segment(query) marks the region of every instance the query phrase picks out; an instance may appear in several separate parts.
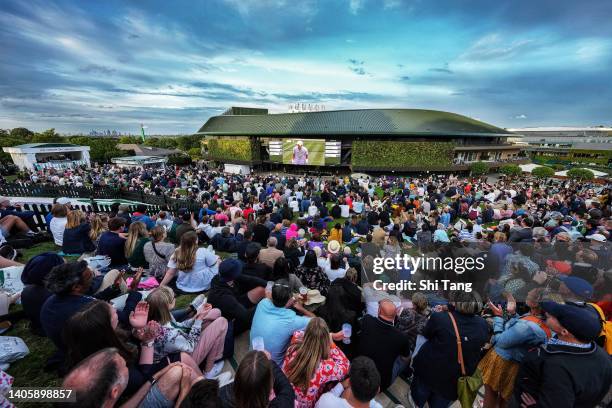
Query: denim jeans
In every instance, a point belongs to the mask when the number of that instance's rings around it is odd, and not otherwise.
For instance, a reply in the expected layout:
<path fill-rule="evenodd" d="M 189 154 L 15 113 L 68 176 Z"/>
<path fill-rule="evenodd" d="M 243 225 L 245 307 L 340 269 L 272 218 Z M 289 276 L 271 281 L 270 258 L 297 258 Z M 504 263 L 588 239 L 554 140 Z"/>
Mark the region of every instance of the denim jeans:
<path fill-rule="evenodd" d="M 429 387 L 420 380 L 417 375 L 415 375 L 411 384 L 410 390 L 413 401 L 417 407 L 422 408 L 428 403 L 429 408 L 448 408 L 453 401 L 445 399 L 445 398 L 429 389 Z"/>

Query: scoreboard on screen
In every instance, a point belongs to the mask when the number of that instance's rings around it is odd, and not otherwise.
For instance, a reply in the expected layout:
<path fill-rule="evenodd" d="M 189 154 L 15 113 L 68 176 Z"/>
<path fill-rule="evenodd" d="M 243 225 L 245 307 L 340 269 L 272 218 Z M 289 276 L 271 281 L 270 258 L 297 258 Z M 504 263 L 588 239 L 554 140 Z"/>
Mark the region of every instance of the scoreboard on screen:
<path fill-rule="evenodd" d="M 270 160 L 278 163 L 298 165 L 314 165 L 318 166 L 331 165 L 337 165 L 341 163 L 341 141 L 328 141 L 321 139 L 305 139 L 293 138 L 291 139 L 278 139 L 269 141 L 269 152 Z"/>

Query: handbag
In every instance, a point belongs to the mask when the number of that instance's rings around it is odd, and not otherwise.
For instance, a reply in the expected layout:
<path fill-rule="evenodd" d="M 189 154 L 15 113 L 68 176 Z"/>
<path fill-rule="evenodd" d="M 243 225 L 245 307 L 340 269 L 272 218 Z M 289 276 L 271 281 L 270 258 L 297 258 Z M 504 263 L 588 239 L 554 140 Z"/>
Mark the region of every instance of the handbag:
<path fill-rule="evenodd" d="M 448 312 L 449 317 L 453 325 L 454 330 L 457 342 L 458 359 L 461 369 L 461 375 L 458 380 L 457 387 L 458 400 L 460 403 L 462 408 L 472 408 L 475 399 L 479 390 L 483 383 L 481 373 L 479 369 L 476 369 L 472 376 L 466 375 L 462 349 L 462 343 L 458 328 L 454 317 L 451 312 Z"/>

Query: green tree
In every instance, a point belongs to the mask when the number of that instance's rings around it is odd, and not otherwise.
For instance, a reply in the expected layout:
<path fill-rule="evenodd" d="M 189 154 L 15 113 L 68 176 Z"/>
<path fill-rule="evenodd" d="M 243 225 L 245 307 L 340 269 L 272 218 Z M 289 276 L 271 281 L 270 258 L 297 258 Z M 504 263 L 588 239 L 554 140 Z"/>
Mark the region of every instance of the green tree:
<path fill-rule="evenodd" d="M 553 177 L 555 172 L 554 171 L 551 167 L 543 166 L 542 167 L 538 167 L 532 170 L 532 175 L 537 178 L 548 178 Z"/>
<path fill-rule="evenodd" d="M 43 132 L 34 134 L 32 138 L 32 142 L 37 143 L 55 143 L 62 142 L 65 140 L 57 133 L 56 133 L 54 127 Z"/>
<path fill-rule="evenodd" d="M 522 172 L 521 168 L 517 165 L 513 164 L 508 164 L 501 166 L 499 170 L 500 172 L 501 173 L 511 177 L 518 176 L 522 173 Z"/>
<path fill-rule="evenodd" d="M 579 168 L 571 168 L 567 173 L 567 177 L 572 178 L 570 179 L 585 180 L 589 180 L 594 179 L 595 175 L 594 174 L 591 170 L 587 169 Z"/>
<path fill-rule="evenodd" d="M 201 148 L 195 147 L 193 147 L 188 150 L 188 151 L 189 156 L 194 160 L 199 160 L 203 157 L 202 156 Z"/>
<path fill-rule="evenodd" d="M 488 173 L 489 168 L 488 167 L 486 163 L 480 161 L 476 162 L 475 162 L 470 165 L 470 169 L 471 175 L 476 176 L 480 176 Z"/>
<path fill-rule="evenodd" d="M 26 128 L 15 128 L 10 131 L 10 136 L 16 138 L 20 139 L 22 144 L 29 143 L 34 135 L 34 132 L 33 132 Z"/>
<path fill-rule="evenodd" d="M 142 141 L 140 137 L 130 136 L 121 136 L 118 141 L 118 143 L 125 144 L 138 144 L 142 142 Z"/>
<path fill-rule="evenodd" d="M 105 163 L 109 162 L 111 158 L 125 156 L 126 153 L 116 148 L 118 139 L 82 136 L 69 137 L 68 141 L 71 143 L 90 147 L 90 158 L 92 162 L 96 162 Z"/>

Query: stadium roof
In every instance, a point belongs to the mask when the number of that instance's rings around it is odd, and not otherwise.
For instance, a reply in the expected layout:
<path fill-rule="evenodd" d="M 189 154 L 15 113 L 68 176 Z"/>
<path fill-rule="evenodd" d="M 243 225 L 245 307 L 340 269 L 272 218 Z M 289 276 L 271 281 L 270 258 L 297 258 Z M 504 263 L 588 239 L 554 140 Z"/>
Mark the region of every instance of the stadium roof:
<path fill-rule="evenodd" d="M 73 144 L 67 143 L 27 143 L 29 144 L 24 144 L 16 146 L 14 147 L 21 148 L 60 148 L 77 147 L 81 147 L 81 146 Z"/>
<path fill-rule="evenodd" d="M 431 110 L 409 109 L 362 109 L 296 113 L 245 115 L 224 115 L 211 117 L 199 130 L 198 134 L 206 135 L 265 136 L 319 135 L 323 136 L 336 135 L 375 135 L 452 136 L 508 136 L 512 134 L 505 130 L 477 120 L 453 113 Z"/>

